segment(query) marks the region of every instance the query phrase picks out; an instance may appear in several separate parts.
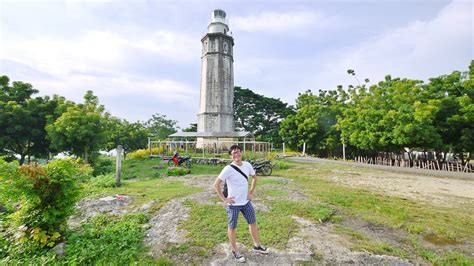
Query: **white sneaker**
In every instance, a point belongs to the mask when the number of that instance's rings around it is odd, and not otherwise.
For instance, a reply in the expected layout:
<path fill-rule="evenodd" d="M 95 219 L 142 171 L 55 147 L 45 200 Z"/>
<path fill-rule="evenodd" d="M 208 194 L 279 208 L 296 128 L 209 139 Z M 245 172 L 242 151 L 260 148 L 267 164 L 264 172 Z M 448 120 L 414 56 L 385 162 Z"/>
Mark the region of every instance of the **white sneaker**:
<path fill-rule="evenodd" d="M 259 245 L 257 248 L 257 246 L 253 246 L 253 249 L 251 249 L 255 252 L 263 254 L 267 254 L 269 253 L 268 249 L 264 246 Z"/>
<path fill-rule="evenodd" d="M 245 258 L 240 252 L 236 251 L 232 251 L 233 257 L 234 255 L 235 260 L 241 263 L 244 263 L 246 261 Z"/>

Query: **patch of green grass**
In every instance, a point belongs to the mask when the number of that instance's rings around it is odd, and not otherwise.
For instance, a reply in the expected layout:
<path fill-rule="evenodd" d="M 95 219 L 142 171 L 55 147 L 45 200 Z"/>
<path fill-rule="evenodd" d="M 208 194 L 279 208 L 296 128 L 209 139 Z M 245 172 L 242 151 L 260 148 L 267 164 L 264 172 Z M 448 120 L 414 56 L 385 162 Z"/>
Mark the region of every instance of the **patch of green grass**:
<path fill-rule="evenodd" d="M 408 258 L 408 253 L 402 249 L 398 247 L 395 247 L 386 243 L 381 242 L 365 241 L 361 241 L 353 247 L 353 250 L 360 251 L 367 251 L 376 254 L 387 255 L 394 256 L 402 258 Z"/>
<path fill-rule="evenodd" d="M 224 205 L 201 205 L 192 201 L 188 201 L 184 204 L 191 208 L 188 220 L 184 221 L 182 226 L 188 233 L 189 241 L 179 246 L 172 247 L 166 251 L 172 254 L 181 253 L 193 254 L 204 257 L 209 256 L 209 252 L 218 244 L 228 242 L 227 233 L 227 214 Z M 294 220 L 287 216 L 282 216 L 277 212 L 262 212 L 256 211 L 258 225 L 261 242 L 266 245 L 278 248 L 285 248 L 289 239 L 296 229 Z M 240 214 L 237 229 L 237 241 L 251 247 L 253 243 L 244 217 Z"/>
<path fill-rule="evenodd" d="M 265 189 L 260 191 L 266 196 L 275 197 L 282 197 L 287 196 L 290 194 L 287 192 L 282 190 L 276 189 Z"/>
<path fill-rule="evenodd" d="M 436 265 L 474 265 L 474 259 L 460 252 L 454 251 L 450 251 L 446 253 L 442 254 L 425 248 L 421 245 L 415 237 L 411 237 L 410 241 L 416 252 L 419 256 Z"/>
<path fill-rule="evenodd" d="M 335 225 L 335 227 L 334 229 L 336 233 L 343 235 L 349 236 L 351 239 L 356 240 L 368 240 L 368 238 L 363 234 L 357 231 L 351 229 L 347 227 L 339 225 Z"/>
<path fill-rule="evenodd" d="M 315 222 L 320 222 L 328 221 L 336 211 L 330 207 L 326 205 L 306 202 L 304 203 L 300 202 L 279 200 L 277 201 L 271 201 L 270 205 L 272 209 L 271 212 L 278 213 L 279 216 L 288 216 L 295 215 L 304 218 L 309 219 Z"/>
<path fill-rule="evenodd" d="M 362 233 L 340 225 L 335 225 L 335 232 L 339 234 L 349 236 L 355 244 L 354 243 L 351 250 L 360 251 L 367 251 L 376 254 L 381 254 L 395 256 L 403 258 L 408 258 L 408 253 L 399 247 L 395 247 L 384 242 L 372 241 Z"/>
<path fill-rule="evenodd" d="M 140 178 L 157 178 L 161 177 L 161 174 L 166 170 L 167 166 L 167 161 L 161 160 L 161 158 L 154 158 L 150 159 L 146 158 L 136 158 L 132 159 L 128 159 L 123 161 L 122 166 L 122 175 L 123 179 Z"/>
<path fill-rule="evenodd" d="M 219 165 L 216 166 L 212 165 L 207 165 L 193 164 L 191 170 L 191 174 L 194 175 L 206 174 L 207 175 L 215 175 L 217 178 L 217 175 L 221 172 L 224 167 L 225 166 Z"/>
<path fill-rule="evenodd" d="M 131 196 L 135 199 L 130 205 L 133 206 L 144 204 L 154 199 L 157 203 L 156 208 L 160 207 L 167 202 L 176 197 L 183 197 L 203 190 L 199 188 L 186 186 L 183 181 L 169 181 L 165 179 L 144 179 L 146 180 L 132 181 L 124 181 L 121 187 L 115 188 L 97 188 L 91 187 L 84 191 L 84 196 L 93 197 L 99 197 L 107 195 L 113 195 L 117 194 Z"/>
<path fill-rule="evenodd" d="M 286 184 L 283 180 L 273 179 L 265 177 L 258 177 L 257 186 L 265 185 L 269 184 L 270 185 L 286 185 Z"/>
<path fill-rule="evenodd" d="M 143 214 L 130 214 L 119 218 L 115 218 L 101 214 L 97 214 L 89 223 L 83 224 L 79 231 L 69 233 L 65 252 L 66 256 L 60 262 L 70 264 L 100 264 L 104 263 L 129 264 L 138 260 L 153 261 L 143 253 L 147 250 L 143 245 L 144 230 L 142 226 L 149 219 Z"/>

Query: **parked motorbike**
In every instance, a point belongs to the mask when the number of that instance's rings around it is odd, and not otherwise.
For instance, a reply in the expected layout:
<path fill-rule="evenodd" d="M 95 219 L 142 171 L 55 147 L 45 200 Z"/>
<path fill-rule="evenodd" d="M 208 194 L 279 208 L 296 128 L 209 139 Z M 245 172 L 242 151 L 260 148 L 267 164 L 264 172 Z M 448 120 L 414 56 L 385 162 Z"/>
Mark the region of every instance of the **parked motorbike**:
<path fill-rule="evenodd" d="M 183 166 L 183 165 L 187 168 L 191 168 L 192 162 L 191 157 L 189 156 L 179 156 L 178 152 L 175 152 L 173 156 L 169 159 L 168 164 L 168 166 Z"/>
<path fill-rule="evenodd" d="M 262 161 L 250 161 L 257 175 L 269 176 L 272 172 L 272 162 L 269 160 L 264 160 Z"/>

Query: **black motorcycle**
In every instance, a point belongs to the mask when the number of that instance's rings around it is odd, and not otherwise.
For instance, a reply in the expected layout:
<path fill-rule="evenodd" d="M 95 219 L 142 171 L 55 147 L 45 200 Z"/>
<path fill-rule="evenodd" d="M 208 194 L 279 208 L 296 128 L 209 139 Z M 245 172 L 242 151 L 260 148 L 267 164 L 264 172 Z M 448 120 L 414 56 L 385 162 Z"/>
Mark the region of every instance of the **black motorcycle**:
<path fill-rule="evenodd" d="M 190 156 L 179 156 L 179 155 L 176 151 L 173 156 L 168 160 L 168 166 L 180 166 L 184 165 L 187 168 L 191 168 L 192 162 L 192 160 Z"/>
<path fill-rule="evenodd" d="M 272 172 L 272 162 L 269 160 L 264 160 L 262 161 L 250 161 L 250 162 L 254 169 L 257 175 L 270 176 Z"/>

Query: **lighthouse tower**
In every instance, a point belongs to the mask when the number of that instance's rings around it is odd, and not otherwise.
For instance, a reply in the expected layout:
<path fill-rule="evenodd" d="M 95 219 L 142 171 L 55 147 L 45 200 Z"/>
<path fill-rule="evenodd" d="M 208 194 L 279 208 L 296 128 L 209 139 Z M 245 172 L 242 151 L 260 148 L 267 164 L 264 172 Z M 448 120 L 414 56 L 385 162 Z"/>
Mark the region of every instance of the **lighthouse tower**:
<path fill-rule="evenodd" d="M 217 9 L 211 13 L 211 21 L 209 25 L 207 34 L 201 39 L 202 45 L 201 85 L 200 86 L 200 105 L 198 115 L 198 132 L 219 133 L 230 132 L 234 132 L 233 104 L 234 92 L 233 53 L 234 40 L 229 31 L 229 28 L 226 22 L 226 14 L 223 10 Z"/>

